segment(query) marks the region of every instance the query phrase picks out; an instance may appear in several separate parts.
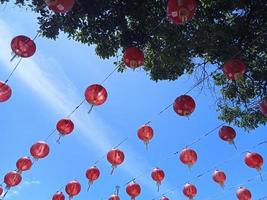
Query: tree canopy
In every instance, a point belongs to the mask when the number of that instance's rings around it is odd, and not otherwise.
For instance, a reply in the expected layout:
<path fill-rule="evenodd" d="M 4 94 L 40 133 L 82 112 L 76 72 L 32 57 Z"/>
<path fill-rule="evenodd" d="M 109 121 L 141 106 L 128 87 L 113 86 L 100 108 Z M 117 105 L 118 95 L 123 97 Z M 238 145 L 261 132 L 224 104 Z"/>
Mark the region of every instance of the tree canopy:
<path fill-rule="evenodd" d="M 260 0 L 252 0 L 248 1 L 240 0 L 227 1 L 221 0 L 197 0 L 197 10 L 193 19 L 182 25 L 171 23 L 166 14 L 167 1 L 161 0 L 77 0 L 72 10 L 65 14 L 56 14 L 49 10 L 44 4 L 43 0 L 16 0 L 15 4 L 22 7 L 30 8 L 35 12 L 39 13 L 38 19 L 40 27 L 40 33 L 47 38 L 56 39 L 61 31 L 67 34 L 69 38 L 88 45 L 96 44 L 96 54 L 105 59 L 118 55 L 126 48 L 133 45 L 143 49 L 145 56 L 144 68 L 154 81 L 165 80 L 175 80 L 184 74 L 193 74 L 199 69 L 203 71 L 204 76 L 213 71 L 210 75 L 213 79 L 212 84 L 220 88 L 221 94 L 218 103 L 219 118 L 229 123 L 233 123 L 248 130 L 253 129 L 267 122 L 267 118 L 262 115 L 257 105 L 267 94 L 267 2 Z M 244 77 L 238 81 L 228 80 L 220 68 L 230 58 L 239 58 L 246 62 L 247 70 Z M 119 66 L 119 71 L 123 71 L 125 67 L 122 61 L 114 63 Z M 11 0 L 0 0 L 2 4 Z"/>

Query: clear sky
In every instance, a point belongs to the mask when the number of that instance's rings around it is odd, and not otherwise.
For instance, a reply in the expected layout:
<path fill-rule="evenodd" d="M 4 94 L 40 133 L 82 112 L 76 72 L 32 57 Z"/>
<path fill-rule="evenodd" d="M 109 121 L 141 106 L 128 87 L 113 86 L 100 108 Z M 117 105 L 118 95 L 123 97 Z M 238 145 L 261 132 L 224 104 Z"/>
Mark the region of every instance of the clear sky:
<path fill-rule="evenodd" d="M 71 117 L 75 124 L 75 130 L 73 134 L 62 139 L 60 146 L 55 142 L 58 136 L 56 133 L 49 141 L 51 151 L 48 157 L 36 163 L 29 172 L 23 173 L 23 181 L 20 186 L 12 189 L 7 198 L 14 200 L 45 200 L 50 199 L 53 194 L 70 180 L 76 179 L 82 183 L 82 192 L 74 199 L 106 199 L 113 192 L 116 185 L 122 186 L 120 196 L 122 200 L 129 199 L 125 192 L 124 184 L 136 176 L 143 174 L 137 181 L 142 186 L 142 193 L 138 200 L 149 200 L 160 195 L 157 191 L 155 183 L 151 180 L 150 173 L 153 167 L 159 167 L 165 170 L 166 178 L 163 183 L 160 191 L 164 192 L 176 187 L 175 191 L 167 195 L 171 199 L 185 199 L 182 193 L 182 184 L 211 168 L 215 166 L 225 171 L 228 177 L 224 191 L 212 181 L 210 173 L 192 181 L 198 187 L 198 196 L 194 199 L 205 200 L 234 200 L 236 188 L 240 185 L 247 187 L 251 190 L 254 200 L 266 195 L 267 183 L 257 178 L 250 182 L 245 181 L 258 175 L 256 170 L 250 169 L 243 162 L 243 156 L 240 152 L 244 150 L 249 150 L 261 153 L 266 160 L 267 156 L 266 144 L 253 149 L 250 147 L 266 139 L 266 127 L 261 127 L 249 133 L 245 132 L 241 129 L 236 128 L 238 135 L 236 141 L 238 152 L 230 145 L 220 140 L 216 131 L 192 147 L 198 152 L 198 163 L 190 170 L 180 163 L 177 155 L 171 156 L 174 152 L 178 151 L 205 133 L 222 123 L 217 118 L 215 99 L 207 89 L 200 94 L 197 88 L 189 94 L 195 98 L 197 105 L 195 112 L 189 119 L 177 116 L 171 108 L 159 116 L 155 115 L 195 83 L 194 77 L 183 77 L 173 82 L 166 81 L 156 82 L 151 81 L 144 70 L 140 69 L 134 71 L 128 70 L 124 73 L 114 73 L 104 85 L 108 91 L 108 101 L 102 106 L 95 108 L 91 114 L 87 114 L 89 104 L 85 104 Z M 1 145 L 0 158 L 0 176 L 4 177 L 5 173 L 15 169 L 16 160 L 22 156 L 29 155 L 29 148 L 34 142 L 44 139 L 55 127 L 56 122 L 68 114 L 81 102 L 85 88 L 92 84 L 101 82 L 114 68 L 114 59 L 102 60 L 95 55 L 93 47 L 89 47 L 67 39 L 63 33 L 56 41 L 38 37 L 36 41 L 37 47 L 37 53 L 30 59 L 24 59 L 9 83 L 13 91 L 13 95 L 9 101 L 0 105 Z M 13 36 L 23 34 L 34 38 L 37 28 L 37 21 L 33 13 L 9 5 L 5 7 L 1 4 L 0 11 L 0 80 L 4 81 L 17 61 L 9 62 L 11 49 L 9 44 Z M 101 159 L 97 166 L 101 169 L 101 176 L 88 193 L 85 175 L 86 169 L 127 136 L 131 137 L 120 147 L 125 153 L 126 158 L 124 163 L 116 169 L 113 175 L 109 175 L 111 167 L 105 159 Z M 150 120 L 154 119 L 151 125 L 154 129 L 155 135 L 147 151 L 142 143 L 138 140 L 136 134 L 138 127 Z M 265 164 L 263 168 L 264 179 L 267 180 L 267 168 Z M 224 165 L 217 164 L 230 159 L 232 160 Z"/>

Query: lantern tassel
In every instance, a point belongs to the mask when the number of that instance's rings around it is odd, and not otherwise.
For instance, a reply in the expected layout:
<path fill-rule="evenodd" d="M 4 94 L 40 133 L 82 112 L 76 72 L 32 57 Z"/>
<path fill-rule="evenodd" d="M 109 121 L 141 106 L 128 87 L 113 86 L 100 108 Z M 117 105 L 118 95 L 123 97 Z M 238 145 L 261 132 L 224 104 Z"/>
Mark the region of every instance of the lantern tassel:
<path fill-rule="evenodd" d="M 157 190 L 159 193 L 160 189 L 161 182 L 157 182 Z"/>
<path fill-rule="evenodd" d="M 6 190 L 7 190 L 4 194 L 1 200 L 5 200 L 4 199 L 8 193 L 10 189 L 10 187 L 6 186 Z"/>
<path fill-rule="evenodd" d="M 261 172 L 261 168 L 257 169 L 258 172 L 260 177 L 261 182 L 264 182 L 263 177 Z"/>
<path fill-rule="evenodd" d="M 146 141 L 144 142 L 146 150 L 148 150 L 148 147 L 149 141 Z"/>
<path fill-rule="evenodd" d="M 17 54 L 14 54 L 10 60 L 11 63 L 17 56 Z"/>
<path fill-rule="evenodd" d="M 91 105 L 90 110 L 89 108 L 88 114 L 90 114 L 92 112 L 94 105 Z"/>
<path fill-rule="evenodd" d="M 56 139 L 57 144 L 60 144 L 60 141 L 62 137 L 62 136 L 61 134 L 57 140 Z"/>
<path fill-rule="evenodd" d="M 221 188 L 224 190 L 225 188 L 225 184 L 224 183 L 220 183 Z"/>
<path fill-rule="evenodd" d="M 116 165 L 113 165 L 112 168 L 110 175 L 112 175 L 116 167 Z"/>
<path fill-rule="evenodd" d="M 231 142 L 231 143 L 234 147 L 237 151 L 238 150 L 236 145 L 234 141 Z"/>
<path fill-rule="evenodd" d="M 88 183 L 87 193 L 89 191 L 93 183 L 94 182 L 90 181 Z"/>

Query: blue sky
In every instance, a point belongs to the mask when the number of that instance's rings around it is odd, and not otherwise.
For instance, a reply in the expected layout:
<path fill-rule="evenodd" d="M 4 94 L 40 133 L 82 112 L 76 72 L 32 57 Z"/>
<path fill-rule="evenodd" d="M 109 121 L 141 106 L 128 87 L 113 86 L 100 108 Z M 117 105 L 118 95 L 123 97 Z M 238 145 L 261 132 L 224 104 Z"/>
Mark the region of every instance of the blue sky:
<path fill-rule="evenodd" d="M 198 152 L 199 159 L 196 165 L 190 170 L 179 162 L 178 156 L 170 156 L 208 131 L 222 123 L 217 118 L 215 100 L 208 90 L 199 94 L 197 88 L 189 94 L 196 99 L 197 107 L 190 119 L 177 116 L 171 108 L 156 118 L 157 113 L 172 102 L 177 96 L 181 95 L 193 85 L 196 80 L 192 77 L 183 77 L 174 82 L 162 81 L 157 83 L 150 80 L 142 68 L 134 71 L 128 70 L 124 73 L 114 73 L 104 85 L 108 91 L 108 100 L 103 106 L 95 108 L 89 116 L 86 111 L 90 108 L 86 103 L 74 114 L 72 118 L 76 126 L 73 134 L 63 139 L 59 145 L 55 142 L 58 136 L 55 134 L 49 141 L 51 151 L 48 157 L 36 163 L 29 172 L 23 173 L 23 183 L 11 191 L 7 199 L 18 200 L 22 199 L 33 200 L 37 199 L 42 200 L 50 199 L 54 193 L 72 179 L 78 179 L 82 184 L 82 193 L 74 199 L 106 199 L 113 192 L 116 185 L 123 185 L 134 177 L 144 174 L 136 180 L 142 187 L 142 194 L 138 199 L 149 200 L 158 196 L 156 186 L 149 176 L 153 167 L 159 167 L 165 170 L 166 178 L 161 187 L 161 192 L 167 191 L 171 188 L 178 188 L 173 192 L 167 195 L 170 199 L 184 199 L 181 185 L 201 173 L 223 161 L 236 158 L 219 168 L 225 171 L 228 177 L 225 192 L 211 180 L 210 173 L 192 182 L 198 187 L 198 196 L 194 199 L 236 199 L 235 194 L 236 189 L 229 190 L 231 187 L 241 185 L 247 187 L 252 191 L 254 200 L 267 195 L 266 191 L 267 183 L 261 182 L 257 179 L 248 183 L 247 179 L 257 176 L 257 171 L 247 168 L 243 162 L 243 156 L 231 146 L 219 140 L 217 131 L 192 147 Z M 29 148 L 34 142 L 44 139 L 55 127 L 56 122 L 67 115 L 83 98 L 83 93 L 86 87 L 92 84 L 101 82 L 114 68 L 113 59 L 107 60 L 102 60 L 95 55 L 93 47 L 89 47 L 67 39 L 62 33 L 57 41 L 40 38 L 36 39 L 37 53 L 31 59 L 24 59 L 9 83 L 13 90 L 12 98 L 7 102 L 0 105 L 1 142 L 0 161 L 0 176 L 3 177 L 6 172 L 15 169 L 15 163 L 18 158 L 29 154 Z M 33 13 L 7 5 L 6 9 L 0 6 L 0 79 L 4 81 L 17 61 L 9 63 L 11 57 L 9 43 L 13 36 L 23 34 L 34 37 L 37 29 L 37 23 Z M 109 176 L 110 166 L 105 159 L 101 160 L 98 165 L 101 170 L 101 177 L 93 186 L 90 191 L 86 193 L 87 181 L 84 174 L 87 168 L 127 136 L 131 138 L 120 147 L 125 153 L 126 158 L 124 164 L 116 169 L 114 175 Z M 238 134 L 236 143 L 239 150 L 249 150 L 259 152 L 267 159 L 266 144 L 253 149 L 249 148 L 266 139 L 266 127 L 261 127 L 250 133 L 245 132 L 241 129 L 235 128 Z M 154 129 L 155 135 L 149 146 L 149 151 L 145 149 L 143 143 L 138 140 L 136 134 L 137 128 L 152 118 L 154 119 L 151 125 Z M 125 188 L 121 188 L 120 195 L 121 199 L 130 199 L 125 193 Z M 266 175 L 267 168 L 264 164 L 263 171 Z"/>

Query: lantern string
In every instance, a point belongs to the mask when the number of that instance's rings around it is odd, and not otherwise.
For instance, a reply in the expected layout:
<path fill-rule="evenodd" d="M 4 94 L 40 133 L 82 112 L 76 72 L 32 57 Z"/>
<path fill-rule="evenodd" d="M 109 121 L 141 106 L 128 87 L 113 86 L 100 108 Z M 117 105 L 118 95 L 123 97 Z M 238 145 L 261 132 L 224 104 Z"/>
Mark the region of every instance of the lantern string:
<path fill-rule="evenodd" d="M 187 181 L 186 182 L 186 183 L 191 182 L 213 171 L 224 165 L 229 163 L 234 160 L 241 155 L 242 155 L 248 152 L 247 149 L 246 151 L 242 151 L 238 152 L 233 156 L 229 159 L 225 160 L 221 162 L 220 162 L 214 166 L 205 171 L 201 173 L 200 173 L 191 179 Z M 252 146 L 251 149 L 254 149 L 262 145 L 263 145 L 267 144 L 267 140 L 260 142 Z M 177 187 L 173 188 L 172 188 L 166 192 L 165 192 L 160 195 L 164 195 L 168 194 L 173 191 L 177 190 Z M 160 196 L 156 196 L 158 197 L 151 199 L 154 200 L 156 199 Z M 180 184 L 180 186 L 182 186 L 185 184 Z M 260 177 L 260 175 L 257 175 L 257 177 Z"/>
<path fill-rule="evenodd" d="M 230 186 L 228 189 L 224 190 L 221 193 L 224 195 L 219 194 L 211 195 L 210 197 L 206 198 L 203 199 L 207 200 L 217 198 L 224 197 L 226 193 L 231 191 L 232 190 L 242 186 L 243 185 L 247 184 L 259 179 L 259 175 L 257 176 L 255 176 L 241 182 L 241 183 L 234 185 Z M 252 185 L 257 185 L 262 184 L 262 182 L 258 182 Z M 267 175 L 267 173 L 265 174 L 263 175 Z"/>
<path fill-rule="evenodd" d="M 20 64 L 22 60 L 22 58 L 21 56 L 19 60 L 9 75 L 5 81 L 5 84 L 8 83 L 8 82 L 16 70 Z"/>
<path fill-rule="evenodd" d="M 101 85 L 105 83 L 116 71 L 119 67 L 119 66 L 115 67 L 113 70 L 113 72 L 112 70 L 100 84 L 101 84 Z"/>

